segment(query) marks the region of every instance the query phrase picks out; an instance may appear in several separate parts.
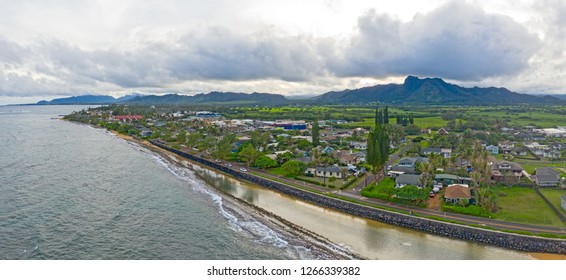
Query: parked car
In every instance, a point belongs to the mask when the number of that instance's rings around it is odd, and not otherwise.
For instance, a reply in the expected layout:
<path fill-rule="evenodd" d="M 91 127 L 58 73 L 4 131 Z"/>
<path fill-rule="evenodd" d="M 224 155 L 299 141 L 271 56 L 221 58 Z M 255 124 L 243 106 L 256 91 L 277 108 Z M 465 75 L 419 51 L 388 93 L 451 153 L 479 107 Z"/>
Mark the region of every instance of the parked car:
<path fill-rule="evenodd" d="M 232 164 L 229 163 L 225 163 L 225 166 L 230 167 L 232 167 Z"/>
<path fill-rule="evenodd" d="M 430 199 L 431 198 L 434 198 L 435 196 L 435 194 L 432 190 L 429 194 Z"/>
<path fill-rule="evenodd" d="M 217 159 L 214 161 L 217 163 L 221 163 L 221 160 Z"/>
<path fill-rule="evenodd" d="M 247 169 L 242 167 L 241 169 L 240 167 L 240 171 L 245 172 L 249 171 Z"/>

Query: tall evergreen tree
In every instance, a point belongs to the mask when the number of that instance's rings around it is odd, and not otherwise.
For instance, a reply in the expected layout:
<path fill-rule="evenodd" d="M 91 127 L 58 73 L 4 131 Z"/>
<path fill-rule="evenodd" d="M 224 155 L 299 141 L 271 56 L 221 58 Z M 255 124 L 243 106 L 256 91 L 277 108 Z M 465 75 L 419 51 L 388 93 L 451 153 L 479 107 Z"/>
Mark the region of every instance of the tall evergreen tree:
<path fill-rule="evenodd" d="M 320 145 L 320 129 L 318 123 L 318 119 L 319 118 L 315 117 L 312 126 L 312 141 L 313 147 L 316 147 Z"/>
<path fill-rule="evenodd" d="M 379 111 L 378 107 L 376 107 L 375 114 L 375 125 L 377 126 L 379 123 L 379 119 L 378 114 L 379 116 Z"/>
<path fill-rule="evenodd" d="M 384 123 L 383 115 L 383 111 L 380 111 L 378 115 L 378 125 L 383 125 Z"/>
<path fill-rule="evenodd" d="M 411 112 L 409 115 L 409 124 L 414 124 L 414 120 L 413 115 Z"/>
<path fill-rule="evenodd" d="M 389 119 L 388 106 L 386 106 L 384 110 L 384 122 L 385 124 L 389 124 Z"/>

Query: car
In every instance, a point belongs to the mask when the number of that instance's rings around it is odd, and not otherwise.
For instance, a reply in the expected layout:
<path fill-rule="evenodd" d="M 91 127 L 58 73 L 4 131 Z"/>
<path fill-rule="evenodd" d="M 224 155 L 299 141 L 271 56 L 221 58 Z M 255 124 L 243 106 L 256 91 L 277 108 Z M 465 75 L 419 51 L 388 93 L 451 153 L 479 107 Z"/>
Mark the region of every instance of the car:
<path fill-rule="evenodd" d="M 233 165 L 229 163 L 225 163 L 225 166 L 230 167 Z"/>
<path fill-rule="evenodd" d="M 435 196 L 435 194 L 432 190 L 429 194 L 430 199 L 431 198 L 434 198 Z"/>
<path fill-rule="evenodd" d="M 249 171 L 247 169 L 242 167 L 241 169 L 240 167 L 240 171 L 245 172 Z"/>
<path fill-rule="evenodd" d="M 393 170 L 392 169 L 392 166 L 390 165 L 388 166 L 387 166 L 386 170 L 389 171 Z"/>
<path fill-rule="evenodd" d="M 221 160 L 217 159 L 214 161 L 217 163 L 221 163 Z"/>

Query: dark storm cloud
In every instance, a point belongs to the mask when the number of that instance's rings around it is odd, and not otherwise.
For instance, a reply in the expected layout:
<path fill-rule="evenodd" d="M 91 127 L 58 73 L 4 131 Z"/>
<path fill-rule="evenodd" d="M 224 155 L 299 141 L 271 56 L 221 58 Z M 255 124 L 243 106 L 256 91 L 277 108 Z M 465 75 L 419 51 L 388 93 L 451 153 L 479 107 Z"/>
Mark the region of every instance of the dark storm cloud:
<path fill-rule="evenodd" d="M 524 27 L 507 16 L 488 14 L 473 5 L 459 2 L 451 2 L 432 12 L 424 15 L 417 15 L 411 22 L 403 23 L 386 15 L 372 11 L 361 17 L 358 24 L 359 34 L 352 39 L 351 46 L 345 50 L 343 64 L 334 71 L 341 76 L 363 76 L 414 75 L 442 77 L 459 80 L 477 80 L 488 77 L 515 74 L 527 67 L 529 58 L 533 56 L 540 45 L 539 39 L 527 31 Z"/>

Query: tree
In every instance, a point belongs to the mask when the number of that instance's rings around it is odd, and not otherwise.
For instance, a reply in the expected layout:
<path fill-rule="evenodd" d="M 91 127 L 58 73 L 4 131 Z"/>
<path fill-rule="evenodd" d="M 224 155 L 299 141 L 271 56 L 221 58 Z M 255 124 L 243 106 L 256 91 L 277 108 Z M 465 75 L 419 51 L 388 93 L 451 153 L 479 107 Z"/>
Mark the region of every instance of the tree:
<path fill-rule="evenodd" d="M 388 159 L 389 153 L 389 147 L 390 143 L 389 138 L 383 126 L 384 125 L 378 125 L 370 131 L 368 137 L 366 162 L 373 166 L 373 170 L 376 172 L 384 166 Z"/>
<path fill-rule="evenodd" d="M 482 175 L 478 172 L 476 171 L 474 171 L 470 173 L 470 177 L 472 184 L 472 189 L 474 192 L 475 202 L 479 204 L 479 189 Z"/>
<path fill-rule="evenodd" d="M 412 113 L 410 113 L 409 116 L 409 124 L 412 124 L 410 125 L 414 124 L 414 118 Z"/>
<path fill-rule="evenodd" d="M 280 164 L 282 164 L 294 158 L 294 156 L 293 154 L 289 152 L 284 152 L 286 153 L 281 153 L 277 154 L 276 159 L 276 161 Z"/>
<path fill-rule="evenodd" d="M 315 117 L 312 126 L 312 144 L 315 148 L 316 147 L 320 145 L 320 129 L 318 123 L 318 118 Z"/>
<path fill-rule="evenodd" d="M 294 160 L 290 160 L 283 164 L 282 167 L 283 171 L 284 170 L 286 174 L 285 176 L 288 177 L 294 177 L 298 176 L 302 174 L 306 168 L 306 165 L 302 162 Z"/>
<path fill-rule="evenodd" d="M 428 186 L 429 182 L 432 178 L 431 178 L 433 166 L 431 163 L 421 162 L 420 165 L 420 169 L 422 173 L 420 179 L 419 179 L 421 182 L 423 188 L 426 188 Z"/>
<path fill-rule="evenodd" d="M 235 142 L 236 138 L 235 134 L 230 133 L 228 134 L 223 136 L 221 140 L 217 142 L 215 146 L 211 148 L 211 154 L 215 159 L 219 159 L 223 160 L 226 159 L 229 154 L 232 147 L 232 144 Z"/>
<path fill-rule="evenodd" d="M 253 163 L 254 163 L 256 159 L 260 156 L 260 152 L 255 149 L 252 144 L 248 142 L 248 143 L 243 144 L 245 145 L 240 151 L 237 156 L 239 156 L 245 160 L 248 167 Z"/>
<path fill-rule="evenodd" d="M 385 125 L 386 124 L 389 124 L 389 119 L 388 106 L 386 106 L 384 110 L 383 116 L 384 120 Z"/>
<path fill-rule="evenodd" d="M 276 161 L 265 155 L 262 155 L 255 160 L 254 164 L 257 168 L 264 169 L 276 167 L 278 166 L 278 163 Z"/>
<path fill-rule="evenodd" d="M 311 144 L 308 140 L 304 139 L 299 139 L 301 140 L 297 141 L 297 147 L 301 150 L 305 151 L 310 149 L 311 148 Z"/>

